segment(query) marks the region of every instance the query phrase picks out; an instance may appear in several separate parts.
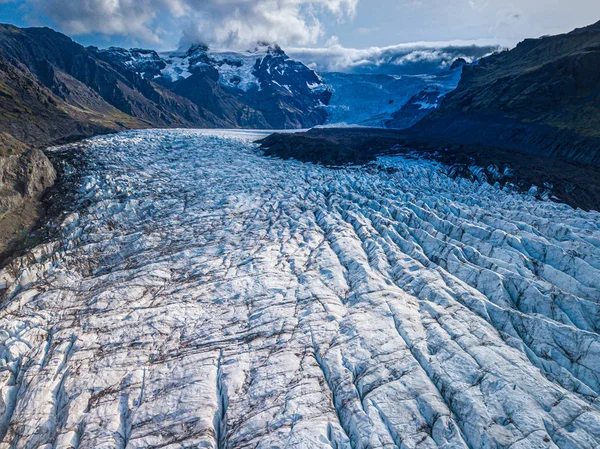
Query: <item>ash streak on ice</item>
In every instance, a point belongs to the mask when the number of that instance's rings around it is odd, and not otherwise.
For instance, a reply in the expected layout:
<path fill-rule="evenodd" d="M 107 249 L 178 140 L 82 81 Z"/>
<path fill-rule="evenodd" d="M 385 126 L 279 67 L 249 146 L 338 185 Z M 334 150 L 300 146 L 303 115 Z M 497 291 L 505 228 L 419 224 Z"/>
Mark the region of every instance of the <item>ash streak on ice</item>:
<path fill-rule="evenodd" d="M 398 159 L 381 162 L 394 170 L 356 169 L 335 170 L 261 157 L 250 143 L 258 135 L 239 132 L 142 131 L 94 139 L 77 158 L 84 163 L 80 187 L 54 241 L 38 247 L 0 273 L 4 300 L 0 312 L 1 448 L 442 448 L 600 448 L 600 288 L 600 216 L 445 176 L 436 164 Z"/>

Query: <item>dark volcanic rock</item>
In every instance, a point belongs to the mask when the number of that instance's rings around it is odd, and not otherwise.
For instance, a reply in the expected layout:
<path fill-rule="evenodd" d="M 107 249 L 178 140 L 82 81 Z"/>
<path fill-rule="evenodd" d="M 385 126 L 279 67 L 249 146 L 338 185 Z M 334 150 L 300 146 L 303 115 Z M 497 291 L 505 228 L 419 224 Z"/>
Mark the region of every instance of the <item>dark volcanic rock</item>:
<path fill-rule="evenodd" d="M 118 129 L 116 122 L 111 123 L 109 111 L 106 118 L 102 119 L 98 110 L 78 108 L 72 106 L 41 83 L 34 75 L 21 65 L 15 66 L 0 57 L 0 131 L 22 143 L 38 147 L 42 147 L 52 143 L 65 141 L 74 138 L 86 137 L 91 135 Z M 85 89 L 77 92 L 72 98 L 87 99 L 94 107 L 102 105 L 113 111 L 116 117 L 127 117 L 101 100 L 98 96 Z"/>
<path fill-rule="evenodd" d="M 201 108 L 210 112 L 216 117 L 224 122 L 229 127 L 234 127 L 245 126 L 251 128 L 269 128 L 268 124 L 258 116 L 254 120 L 245 122 L 237 117 L 237 112 L 243 110 L 245 105 L 234 96 L 224 91 L 218 83 L 218 72 L 208 66 L 205 70 L 197 71 L 188 78 L 182 79 L 177 82 L 172 84 L 170 88 L 176 94 L 188 99 Z"/>
<path fill-rule="evenodd" d="M 284 134 L 275 133 L 259 141 L 261 148 L 266 156 L 274 156 L 286 159 L 295 159 L 304 162 L 314 162 L 332 166 L 338 166 L 352 164 L 362 164 L 374 160 L 376 152 L 367 149 L 367 147 L 350 145 L 338 136 L 336 138 L 330 139 L 315 130 L 304 133 Z"/>

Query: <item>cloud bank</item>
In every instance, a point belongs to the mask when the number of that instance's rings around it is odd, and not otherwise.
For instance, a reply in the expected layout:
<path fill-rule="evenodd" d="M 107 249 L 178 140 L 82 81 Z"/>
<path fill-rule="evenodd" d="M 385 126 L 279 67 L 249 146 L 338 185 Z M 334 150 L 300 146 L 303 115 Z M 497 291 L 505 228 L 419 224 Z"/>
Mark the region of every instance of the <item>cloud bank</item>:
<path fill-rule="evenodd" d="M 325 34 L 325 20 L 341 21 L 355 16 L 360 0 L 76 0 L 18 0 L 26 2 L 36 12 L 50 18 L 60 30 L 72 35 L 102 34 L 108 36 L 125 36 L 141 46 L 167 47 L 178 41 L 181 47 L 200 43 L 219 48 L 245 49 L 252 48 L 259 42 L 280 43 L 289 55 L 304 62 L 320 72 L 338 71 L 352 73 L 412 74 L 433 73 L 448 69 L 457 58 L 463 58 L 470 62 L 496 51 L 497 47 L 487 42 L 424 42 L 360 49 L 344 47 L 332 36 L 322 48 L 312 48 Z M 368 0 L 362 0 L 363 8 Z M 475 2 L 484 0 L 469 0 Z"/>
<path fill-rule="evenodd" d="M 363 49 L 344 48 L 333 40 L 326 48 L 292 48 L 285 50 L 289 55 L 304 62 L 319 72 L 342 72 L 360 74 L 374 73 L 402 75 L 421 74 L 432 74 L 449 69 L 454 61 L 459 58 L 463 58 L 468 62 L 473 62 L 483 57 L 500 50 L 499 46 L 484 42 L 475 43 L 458 41 L 452 42 L 423 42 L 383 47 L 374 47 Z"/>
<path fill-rule="evenodd" d="M 157 44 L 162 42 L 162 36 L 165 32 L 164 25 L 167 20 L 182 31 L 182 44 L 193 43 L 202 43 L 215 46 L 246 47 L 260 41 L 271 42 L 277 41 L 284 45 L 312 45 L 324 34 L 324 26 L 319 18 L 324 12 L 340 20 L 354 15 L 359 0 L 75 0 L 26 0 L 36 11 L 47 16 L 59 27 L 67 33 L 78 35 L 96 33 L 112 36 L 117 35 L 138 38 L 144 42 Z"/>

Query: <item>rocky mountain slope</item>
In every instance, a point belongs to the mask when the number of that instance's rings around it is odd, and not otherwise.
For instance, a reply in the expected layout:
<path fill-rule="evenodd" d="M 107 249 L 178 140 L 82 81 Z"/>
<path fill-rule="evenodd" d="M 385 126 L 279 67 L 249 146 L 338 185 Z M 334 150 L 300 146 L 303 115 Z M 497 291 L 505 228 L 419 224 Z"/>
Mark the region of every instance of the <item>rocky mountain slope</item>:
<path fill-rule="evenodd" d="M 600 166 L 600 22 L 590 26 L 562 35 L 525 40 L 514 49 L 485 58 L 477 65 L 464 67 L 462 78 L 457 89 L 445 97 L 440 109 L 419 122 L 413 130 L 415 136 L 424 135 L 457 143 L 485 145 L 537 154 Z"/>

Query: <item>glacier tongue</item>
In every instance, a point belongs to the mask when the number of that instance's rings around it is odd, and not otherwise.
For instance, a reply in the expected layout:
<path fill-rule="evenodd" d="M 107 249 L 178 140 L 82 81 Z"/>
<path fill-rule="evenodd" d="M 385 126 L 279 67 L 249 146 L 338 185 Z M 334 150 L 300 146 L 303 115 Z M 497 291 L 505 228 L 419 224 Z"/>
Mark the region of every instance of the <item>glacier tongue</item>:
<path fill-rule="evenodd" d="M 37 247 L 0 272 L 4 300 L 0 312 L 0 448 L 500 448 L 600 448 L 600 215 L 504 191 L 487 184 L 451 179 L 432 162 L 392 158 L 379 161 L 381 168 L 332 169 L 262 157 L 251 143 L 257 133 L 214 131 L 137 131 L 93 139 L 82 149 L 58 148 L 83 167 L 65 176 L 79 186 L 53 240 Z"/>

